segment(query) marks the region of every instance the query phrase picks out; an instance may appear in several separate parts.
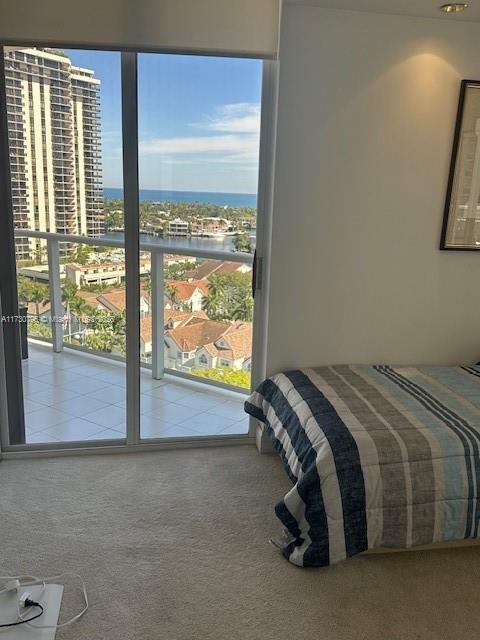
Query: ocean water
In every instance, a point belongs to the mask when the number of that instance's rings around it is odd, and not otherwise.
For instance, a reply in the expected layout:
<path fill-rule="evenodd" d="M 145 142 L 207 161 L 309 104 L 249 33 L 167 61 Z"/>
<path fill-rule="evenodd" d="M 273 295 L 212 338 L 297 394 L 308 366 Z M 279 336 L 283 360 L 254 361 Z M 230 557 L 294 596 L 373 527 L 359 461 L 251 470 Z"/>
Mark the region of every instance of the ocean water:
<path fill-rule="evenodd" d="M 223 207 L 257 207 L 257 194 L 235 193 L 207 192 L 158 190 L 140 189 L 139 194 L 140 201 L 168 202 L 181 203 L 192 203 L 211 204 Z M 123 199 L 123 189 L 119 188 L 103 188 L 104 198 L 119 199 Z"/>

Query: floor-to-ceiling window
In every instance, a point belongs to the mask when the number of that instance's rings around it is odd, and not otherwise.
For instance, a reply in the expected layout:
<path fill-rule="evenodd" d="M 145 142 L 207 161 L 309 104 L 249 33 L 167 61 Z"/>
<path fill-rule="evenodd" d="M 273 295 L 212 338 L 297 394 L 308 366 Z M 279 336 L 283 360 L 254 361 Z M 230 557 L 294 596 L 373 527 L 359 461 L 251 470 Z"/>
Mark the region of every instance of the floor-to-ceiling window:
<path fill-rule="evenodd" d="M 257 197 L 262 79 L 262 60 L 166 54 L 123 54 L 119 52 L 6 46 L 4 56 L 11 195 L 10 213 L 15 230 L 16 282 L 19 308 L 24 315 L 18 331 L 28 337 L 22 360 L 24 430 L 10 428 L 10 444 L 61 446 L 64 442 L 90 444 L 144 439 L 209 437 L 247 434 L 248 426 L 241 404 L 251 385 L 253 326 L 252 268 L 257 237 Z M 138 345 L 128 339 L 138 331 Z"/>

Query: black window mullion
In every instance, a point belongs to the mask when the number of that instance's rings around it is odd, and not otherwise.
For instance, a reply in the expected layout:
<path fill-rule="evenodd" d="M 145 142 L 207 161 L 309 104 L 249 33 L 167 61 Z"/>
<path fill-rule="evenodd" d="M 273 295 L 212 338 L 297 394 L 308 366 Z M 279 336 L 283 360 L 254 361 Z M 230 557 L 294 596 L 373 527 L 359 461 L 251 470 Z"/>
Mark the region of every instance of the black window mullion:
<path fill-rule="evenodd" d="M 0 46 L 0 288 L 2 315 L 1 329 L 4 337 L 4 354 L 6 378 L 7 404 L 9 427 L 9 444 L 25 444 L 25 428 L 20 340 L 20 333 L 17 284 L 13 212 L 9 150 L 7 109 L 4 57 L 4 49 Z"/>
<path fill-rule="evenodd" d="M 139 241 L 139 180 L 138 157 L 138 97 L 137 74 L 137 53 L 125 52 L 121 56 L 122 78 L 122 122 L 123 144 L 123 172 L 125 227 L 124 233 L 126 272 L 126 392 L 127 444 L 133 445 L 138 443 L 140 431 L 140 317 L 139 306 L 140 302 Z"/>

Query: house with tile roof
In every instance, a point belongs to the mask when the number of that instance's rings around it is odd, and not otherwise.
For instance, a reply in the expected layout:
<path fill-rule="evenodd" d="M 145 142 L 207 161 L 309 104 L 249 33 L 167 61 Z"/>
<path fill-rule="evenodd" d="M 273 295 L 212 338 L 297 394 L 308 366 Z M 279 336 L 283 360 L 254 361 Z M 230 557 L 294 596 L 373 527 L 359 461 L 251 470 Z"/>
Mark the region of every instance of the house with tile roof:
<path fill-rule="evenodd" d="M 203 311 L 195 312 L 185 312 L 169 309 L 164 309 L 164 329 L 169 330 L 181 327 L 187 324 L 205 320 L 207 317 Z M 140 356 L 143 361 L 151 362 L 152 352 L 152 317 L 148 315 L 140 319 Z"/>
<path fill-rule="evenodd" d="M 165 331 L 165 363 L 168 368 L 173 368 L 189 372 L 193 369 L 225 367 L 235 370 L 249 370 L 251 366 L 252 334 L 252 323 L 238 321 L 233 323 L 219 322 L 194 316 L 181 326 Z"/>
<path fill-rule="evenodd" d="M 97 299 L 102 308 L 108 311 L 115 312 L 124 312 L 126 309 L 126 291 L 124 287 L 103 292 L 97 296 Z M 140 310 L 141 318 L 144 318 L 150 312 L 150 305 L 148 293 L 141 287 L 140 292 Z"/>
<path fill-rule="evenodd" d="M 193 311 L 201 311 L 204 297 L 207 295 L 209 283 L 205 279 L 185 281 L 179 280 L 165 280 L 165 308 L 175 308 L 177 304 L 183 309 L 187 308 Z"/>
<path fill-rule="evenodd" d="M 170 330 L 187 324 L 195 318 L 206 320 L 208 317 L 204 311 L 197 311 L 193 312 L 174 310 L 176 309 L 164 308 L 164 326 L 165 330 Z"/>

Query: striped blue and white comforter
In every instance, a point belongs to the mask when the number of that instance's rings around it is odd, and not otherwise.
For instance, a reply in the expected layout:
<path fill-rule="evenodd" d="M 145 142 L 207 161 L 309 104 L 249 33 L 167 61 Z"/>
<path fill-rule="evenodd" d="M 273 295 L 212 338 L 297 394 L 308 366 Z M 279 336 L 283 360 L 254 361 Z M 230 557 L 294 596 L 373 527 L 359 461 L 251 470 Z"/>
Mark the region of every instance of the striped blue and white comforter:
<path fill-rule="evenodd" d="M 479 537 L 480 503 L 480 367 L 404 367 L 343 365 L 293 371 L 276 375 L 262 382 L 246 403 L 246 411 L 264 423 L 293 483 L 293 487 L 276 506 L 276 513 L 290 535 L 282 553 L 293 563 L 302 566 L 327 566 L 364 551 L 378 547 L 403 548 L 443 541 Z"/>

